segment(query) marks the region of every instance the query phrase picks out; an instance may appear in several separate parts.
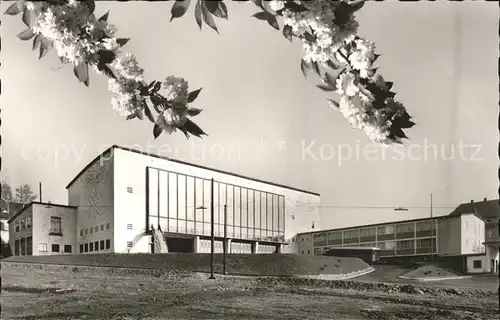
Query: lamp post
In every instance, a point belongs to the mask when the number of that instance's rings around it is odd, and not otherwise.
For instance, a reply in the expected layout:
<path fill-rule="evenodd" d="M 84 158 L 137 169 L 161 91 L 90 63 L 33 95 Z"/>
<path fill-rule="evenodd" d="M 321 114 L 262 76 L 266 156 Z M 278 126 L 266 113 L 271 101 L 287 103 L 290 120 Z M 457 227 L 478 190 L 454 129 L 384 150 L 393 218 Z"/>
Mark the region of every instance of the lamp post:
<path fill-rule="evenodd" d="M 434 239 L 433 220 L 433 195 L 431 192 L 430 197 L 430 224 L 431 242 L 431 261 L 433 261 L 434 257 Z"/>
<path fill-rule="evenodd" d="M 211 217 L 211 243 L 210 262 L 210 275 L 209 279 L 215 279 L 214 274 L 214 250 L 215 252 L 214 244 L 215 240 L 214 231 L 214 180 L 212 177 L 211 182 L 211 193 L 210 191 L 211 197 L 211 202 L 210 206 L 211 212 L 210 211 Z M 200 209 L 204 211 L 204 210 L 208 208 L 201 206 L 196 208 L 196 209 Z"/>
<path fill-rule="evenodd" d="M 223 273 L 224 275 L 227 274 L 227 253 L 228 249 L 227 236 L 227 206 L 225 203 L 224 208 L 224 228 L 223 232 L 224 232 L 223 238 L 224 236 L 223 243 Z"/>

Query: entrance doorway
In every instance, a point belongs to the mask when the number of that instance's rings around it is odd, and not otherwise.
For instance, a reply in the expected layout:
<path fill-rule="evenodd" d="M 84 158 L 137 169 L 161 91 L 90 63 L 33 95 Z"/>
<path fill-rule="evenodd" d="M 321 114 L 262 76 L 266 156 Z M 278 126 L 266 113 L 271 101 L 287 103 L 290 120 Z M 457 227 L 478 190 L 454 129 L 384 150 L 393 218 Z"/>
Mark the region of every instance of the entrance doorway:
<path fill-rule="evenodd" d="M 194 253 L 194 239 L 190 238 L 182 238 L 170 237 L 166 237 L 166 241 L 169 253 L 171 252 L 174 253 Z"/>

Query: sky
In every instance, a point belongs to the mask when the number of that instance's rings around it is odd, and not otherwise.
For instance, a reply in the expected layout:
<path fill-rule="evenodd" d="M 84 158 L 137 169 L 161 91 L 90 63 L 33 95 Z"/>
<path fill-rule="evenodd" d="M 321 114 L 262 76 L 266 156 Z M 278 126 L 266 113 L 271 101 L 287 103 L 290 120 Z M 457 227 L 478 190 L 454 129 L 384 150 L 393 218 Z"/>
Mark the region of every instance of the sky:
<path fill-rule="evenodd" d="M 498 6 L 493 2 L 369 2 L 355 15 L 360 24 L 359 35 L 375 42 L 379 56 L 377 64 L 386 81 L 393 81 L 397 97 L 405 106 L 417 125 L 406 131 L 409 138 L 403 145 L 385 149 L 375 148 L 363 133 L 351 128 L 341 114 L 329 108 L 325 98 L 337 98 L 316 88 L 320 78 L 312 75 L 305 79 L 300 71 L 301 47 L 298 38 L 291 43 L 264 22 L 251 17 L 259 9 L 251 3 L 228 3 L 229 21 L 218 19 L 219 35 L 205 25 L 200 31 L 194 19 L 193 8 L 182 18 L 169 22 L 171 3 L 132 2 L 97 2 L 96 16 L 110 10 L 109 22 L 117 25 L 119 37 L 132 38 L 123 49 L 135 54 L 145 70 L 146 80 L 162 80 L 171 75 L 185 77 L 192 90 L 204 87 L 194 105 L 204 111 L 193 120 L 209 134 L 201 140 L 196 138 L 188 140 L 180 133 L 153 138 L 151 122 L 136 120 L 126 121 L 111 109 L 106 78 L 92 73 L 89 88 L 78 82 L 70 66 L 61 66 L 53 51 L 40 61 L 37 53 L 31 50 L 32 42 L 17 40 L 16 35 L 25 29 L 19 16 L 3 16 L 1 30 L 3 44 L 1 58 L 2 106 L 2 178 L 14 187 L 27 182 L 37 191 L 39 181 L 43 186 L 43 201 L 67 204 L 67 192 L 65 187 L 84 166 L 110 145 L 116 144 L 320 193 L 321 197 L 320 215 L 316 224 L 325 229 L 430 216 L 430 194 L 432 193 L 433 215 L 447 214 L 460 203 L 497 198 L 498 88 L 497 62 L 498 52 Z M 394 207 L 406 207 L 409 211 L 393 211 Z M 2 2 L 1 12 L 12 2 Z"/>

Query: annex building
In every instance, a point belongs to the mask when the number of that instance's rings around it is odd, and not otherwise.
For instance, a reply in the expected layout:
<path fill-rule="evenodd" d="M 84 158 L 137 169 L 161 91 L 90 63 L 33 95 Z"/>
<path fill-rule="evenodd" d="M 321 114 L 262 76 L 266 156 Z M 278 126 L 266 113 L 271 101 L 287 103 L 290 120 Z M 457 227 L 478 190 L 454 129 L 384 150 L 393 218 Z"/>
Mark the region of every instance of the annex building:
<path fill-rule="evenodd" d="M 14 255 L 122 253 L 184 252 L 209 253 L 211 233 L 211 207 L 214 211 L 215 252 L 222 252 L 225 240 L 229 253 L 268 253 L 297 251 L 290 240 L 298 233 L 310 231 L 318 214 L 320 203 L 320 195 L 315 193 L 188 163 L 115 145 L 98 156 L 90 163 L 67 185 L 68 195 L 68 205 L 34 202 L 22 208 L 9 221 L 9 242 Z"/>

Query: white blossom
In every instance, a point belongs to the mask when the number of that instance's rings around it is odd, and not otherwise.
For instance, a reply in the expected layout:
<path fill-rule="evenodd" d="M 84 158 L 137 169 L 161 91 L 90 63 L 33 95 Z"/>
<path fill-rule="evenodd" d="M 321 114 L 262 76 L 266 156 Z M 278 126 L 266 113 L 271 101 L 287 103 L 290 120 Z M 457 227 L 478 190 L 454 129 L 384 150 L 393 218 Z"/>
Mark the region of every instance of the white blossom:
<path fill-rule="evenodd" d="M 188 96 L 188 82 L 184 79 L 180 77 L 170 76 L 165 79 L 165 80 L 162 84 L 165 91 L 164 94 L 167 100 L 171 101 L 175 104 L 186 105 Z"/>
<path fill-rule="evenodd" d="M 276 11 L 280 10 L 284 8 L 284 1 L 282 0 L 271 0 L 273 1 L 269 1 L 269 5 L 272 10 Z"/>

